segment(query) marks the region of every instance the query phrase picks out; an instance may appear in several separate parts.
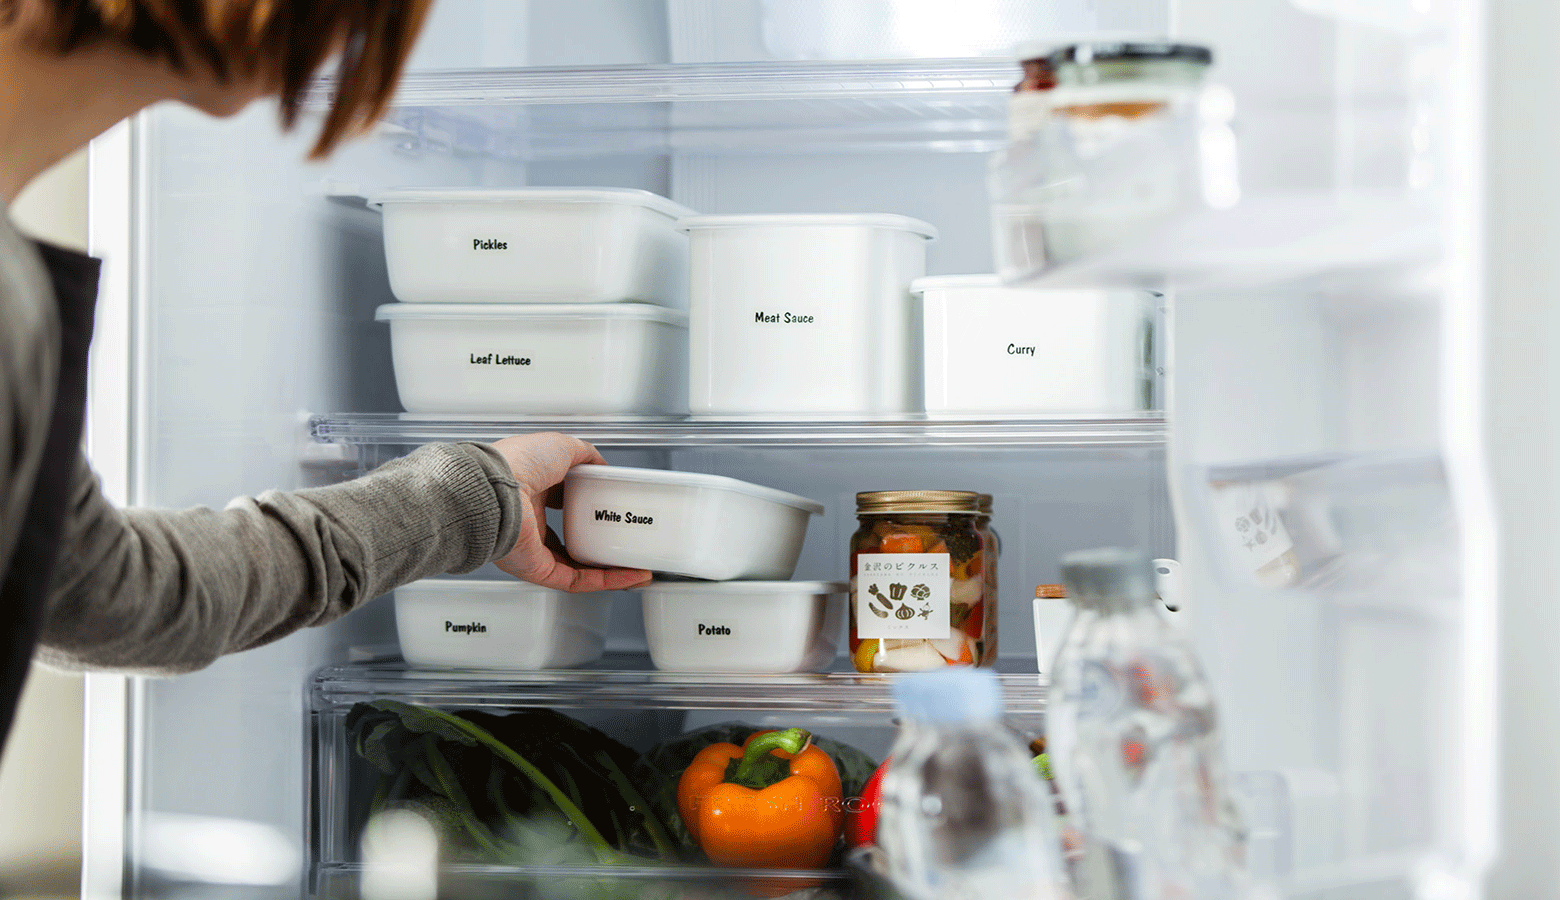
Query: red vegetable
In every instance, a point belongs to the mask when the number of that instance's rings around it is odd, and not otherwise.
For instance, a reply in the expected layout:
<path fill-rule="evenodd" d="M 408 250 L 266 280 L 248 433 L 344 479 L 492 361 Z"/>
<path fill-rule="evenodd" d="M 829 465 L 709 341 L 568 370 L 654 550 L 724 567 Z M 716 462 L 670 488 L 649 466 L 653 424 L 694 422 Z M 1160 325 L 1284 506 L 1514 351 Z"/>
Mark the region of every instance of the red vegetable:
<path fill-rule="evenodd" d="M 853 848 L 873 844 L 875 840 L 881 797 L 881 782 L 891 762 L 891 756 L 877 768 L 864 787 L 861 796 L 846 804 L 845 835 L 848 847 Z"/>

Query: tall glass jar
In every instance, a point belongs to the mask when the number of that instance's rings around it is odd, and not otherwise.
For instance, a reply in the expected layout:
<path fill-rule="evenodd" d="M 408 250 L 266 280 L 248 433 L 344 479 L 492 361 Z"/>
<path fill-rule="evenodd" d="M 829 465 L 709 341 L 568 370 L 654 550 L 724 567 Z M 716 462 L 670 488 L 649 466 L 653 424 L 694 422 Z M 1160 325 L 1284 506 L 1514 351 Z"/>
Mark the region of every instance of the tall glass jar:
<path fill-rule="evenodd" d="M 983 604 L 982 616 L 995 622 L 999 594 L 998 565 L 1000 550 L 1000 537 L 991 526 L 995 498 L 990 494 L 978 494 L 978 514 L 975 524 L 982 541 L 983 572 L 985 593 L 989 595 L 990 601 Z M 993 661 L 997 655 L 997 634 L 994 624 L 986 638 L 985 649 Z M 983 629 L 983 623 L 978 628 Z"/>
<path fill-rule="evenodd" d="M 984 541 L 975 526 L 979 513 L 978 494 L 971 491 L 869 491 L 857 494 L 859 528 L 851 540 L 850 650 L 856 670 L 863 672 L 906 672 L 960 665 L 991 666 L 995 661 L 995 597 L 987 581 Z"/>

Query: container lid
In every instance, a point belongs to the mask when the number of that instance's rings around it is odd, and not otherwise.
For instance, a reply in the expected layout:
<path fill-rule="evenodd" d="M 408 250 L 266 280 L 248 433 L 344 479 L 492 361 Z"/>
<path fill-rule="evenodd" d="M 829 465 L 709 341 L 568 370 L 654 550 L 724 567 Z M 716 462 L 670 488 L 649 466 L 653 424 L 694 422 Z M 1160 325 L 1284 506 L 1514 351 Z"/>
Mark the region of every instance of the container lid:
<path fill-rule="evenodd" d="M 586 478 L 644 484 L 665 484 L 715 489 L 745 494 L 763 500 L 793 507 L 820 516 L 826 510 L 821 503 L 790 493 L 724 476 L 656 469 L 589 464 L 574 467 L 568 471 L 567 478 Z"/>
<path fill-rule="evenodd" d="M 809 581 L 669 581 L 658 580 L 637 589 L 646 593 L 729 594 L 843 594 L 848 592 L 850 586 L 843 582 Z"/>
<path fill-rule="evenodd" d="M 982 493 L 978 495 L 978 509 L 984 515 L 991 515 L 993 511 L 994 498 L 992 494 Z"/>
<path fill-rule="evenodd" d="M 1012 51 L 1013 58 L 1021 62 L 1035 60 L 1049 61 L 1050 56 L 1064 47 L 1081 44 L 1120 43 L 1162 43 L 1161 35 L 1151 32 L 1143 32 L 1124 30 L 1109 31 L 1077 32 L 1058 33 L 1048 37 L 1023 40 L 1014 45 Z"/>
<path fill-rule="evenodd" d="M 1066 553 L 1059 563 L 1068 594 L 1077 606 L 1105 611 L 1124 610 L 1147 604 L 1154 599 L 1154 575 L 1151 560 L 1140 551 L 1117 548 L 1103 548 Z"/>
<path fill-rule="evenodd" d="M 569 592 L 545 587 L 516 579 L 429 578 L 408 583 L 397 588 L 397 592 L 419 593 L 425 591 L 434 591 L 442 593 L 479 594 L 504 597 L 517 596 L 549 595 L 570 596 Z"/>
<path fill-rule="evenodd" d="M 388 190 L 368 198 L 368 206 L 377 208 L 389 203 L 497 203 L 510 204 L 605 203 L 643 207 L 675 219 L 696 215 L 695 211 L 652 192 L 638 189 L 561 187 L 527 187 L 523 188 L 405 188 Z"/>
<path fill-rule="evenodd" d="M 1036 587 L 1035 592 L 1036 599 L 1065 599 L 1068 595 L 1065 585 L 1057 584 L 1041 584 Z"/>
<path fill-rule="evenodd" d="M 689 320 L 685 312 L 647 303 L 525 304 L 498 304 L 482 303 L 460 304 L 432 303 L 398 303 L 380 305 L 375 312 L 376 321 L 409 320 L 499 320 L 530 319 L 535 320 L 584 319 L 646 320 L 686 328 Z"/>
<path fill-rule="evenodd" d="M 1097 41 L 1076 43 L 1058 49 L 1049 56 L 1050 63 L 1054 67 L 1067 63 L 1086 65 L 1108 61 L 1181 61 L 1211 66 L 1213 55 L 1209 47 L 1197 45 L 1147 41 Z"/>
<path fill-rule="evenodd" d="M 930 239 L 938 238 L 938 230 L 927 222 L 903 215 L 884 213 L 867 214 L 762 214 L 694 215 L 679 220 L 678 229 L 683 230 L 753 227 L 869 227 L 908 231 Z"/>
<path fill-rule="evenodd" d="M 979 514 L 978 493 L 966 491 L 934 490 L 909 490 L 905 491 L 885 491 L 859 492 L 856 496 L 858 513 L 919 512 L 937 512 Z"/>
<path fill-rule="evenodd" d="M 968 274 L 958 275 L 927 276 L 914 279 L 910 284 L 910 293 L 923 293 L 928 290 L 970 288 L 998 288 L 1005 287 L 999 275 L 992 274 Z"/>

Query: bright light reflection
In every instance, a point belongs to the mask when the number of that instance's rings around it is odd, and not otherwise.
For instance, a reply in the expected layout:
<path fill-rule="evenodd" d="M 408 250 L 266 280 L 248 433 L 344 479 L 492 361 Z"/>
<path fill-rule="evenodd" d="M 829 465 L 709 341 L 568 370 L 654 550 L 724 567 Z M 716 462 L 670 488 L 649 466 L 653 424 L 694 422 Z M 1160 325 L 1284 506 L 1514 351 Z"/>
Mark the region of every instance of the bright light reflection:
<path fill-rule="evenodd" d="M 404 810 L 393 810 L 377 816 L 367 823 L 361 845 L 361 857 L 365 866 L 360 889 L 363 900 L 435 900 L 437 893 L 438 858 L 438 837 L 432 825 L 418 814 Z"/>

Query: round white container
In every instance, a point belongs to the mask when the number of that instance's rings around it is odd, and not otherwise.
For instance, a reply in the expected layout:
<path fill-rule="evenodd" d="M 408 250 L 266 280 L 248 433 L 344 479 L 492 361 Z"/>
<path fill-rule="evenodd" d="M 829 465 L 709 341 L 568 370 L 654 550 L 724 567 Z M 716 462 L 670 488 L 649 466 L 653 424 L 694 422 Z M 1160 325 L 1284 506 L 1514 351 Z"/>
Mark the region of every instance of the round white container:
<path fill-rule="evenodd" d="M 684 582 L 655 582 L 641 590 L 647 643 L 655 667 L 666 671 L 779 673 L 825 670 L 837 656 L 848 585 L 832 582 L 747 581 L 716 583 Z"/>
<path fill-rule="evenodd" d="M 392 292 L 403 302 L 490 303 L 541 302 L 593 303 L 638 300 L 686 308 L 687 240 L 674 223 L 693 211 L 651 192 L 630 189 L 526 188 L 522 189 L 402 189 L 374 196 L 368 202 L 382 210 L 386 259 Z"/>
<path fill-rule="evenodd" d="M 507 413 L 553 415 L 613 414 L 672 415 L 686 413 L 686 313 L 648 304 L 393 304 L 379 306 L 375 319 L 390 322 L 392 355 L 399 396 L 407 411 L 417 413 Z"/>
<path fill-rule="evenodd" d="M 599 659 L 604 650 L 611 594 L 572 594 L 515 581 L 491 581 L 432 579 L 407 584 L 395 590 L 394 599 L 399 643 L 405 660 L 412 665 L 447 668 L 535 669 L 579 666 Z"/>
<path fill-rule="evenodd" d="M 697 216 L 680 220 L 690 239 L 690 410 L 706 415 L 791 414 L 892 414 L 920 411 L 920 379 L 909 283 L 925 273 L 925 243 L 937 235 L 932 225 L 902 215 L 753 215 Z"/>
<path fill-rule="evenodd" d="M 563 518 L 564 542 L 573 558 L 589 565 L 630 567 L 711 580 L 782 580 L 792 577 L 811 516 L 823 514 L 824 506 L 807 498 L 723 476 L 629 467 L 585 465 L 571 469 L 564 480 Z"/>
<path fill-rule="evenodd" d="M 924 351 L 925 406 L 928 416 L 1083 414 L 1119 414 L 1140 412 L 1149 406 L 1152 380 L 1149 342 L 1151 309 L 1147 293 L 1008 288 L 994 275 L 924 277 L 913 283 L 912 291 L 921 296 Z"/>

